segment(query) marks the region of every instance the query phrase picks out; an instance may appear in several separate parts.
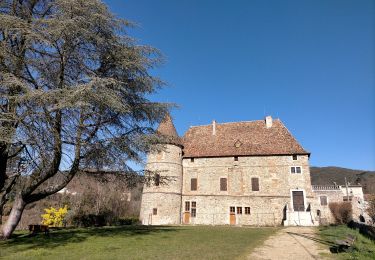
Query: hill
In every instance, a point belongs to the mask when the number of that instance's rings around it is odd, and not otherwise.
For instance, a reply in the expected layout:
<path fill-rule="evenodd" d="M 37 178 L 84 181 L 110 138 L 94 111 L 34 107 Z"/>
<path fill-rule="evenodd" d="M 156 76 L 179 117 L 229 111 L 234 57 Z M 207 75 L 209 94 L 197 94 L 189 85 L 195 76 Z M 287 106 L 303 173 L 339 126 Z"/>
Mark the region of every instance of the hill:
<path fill-rule="evenodd" d="M 365 194 L 375 194 L 375 171 L 370 171 L 356 170 L 344 168 L 336 167 L 311 167 L 310 169 L 312 185 L 319 185 L 332 184 L 336 183 L 338 185 L 345 185 L 345 176 L 350 184 L 360 184 L 363 186 L 363 190 Z"/>

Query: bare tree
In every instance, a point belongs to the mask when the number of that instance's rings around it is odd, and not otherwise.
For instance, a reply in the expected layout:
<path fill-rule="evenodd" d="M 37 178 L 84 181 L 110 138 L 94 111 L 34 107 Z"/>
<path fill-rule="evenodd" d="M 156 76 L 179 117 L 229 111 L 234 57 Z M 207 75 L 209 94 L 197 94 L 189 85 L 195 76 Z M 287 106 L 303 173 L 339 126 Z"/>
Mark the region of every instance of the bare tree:
<path fill-rule="evenodd" d="M 368 203 L 367 212 L 369 215 L 371 219 L 371 222 L 374 226 L 375 224 L 375 194 L 374 196 L 373 194 L 368 196 Z"/>
<path fill-rule="evenodd" d="M 27 204 L 37 201 L 57 192 L 68 184 L 79 169 L 92 167 L 117 169 L 132 171 L 125 162 L 132 161 L 141 161 L 143 153 L 148 151 L 159 139 L 151 126 L 162 119 L 169 108 L 168 104 L 152 102 L 147 97 L 163 85 L 162 81 L 149 73 L 150 69 L 161 63 L 161 54 L 152 47 L 139 45 L 124 30 L 132 24 L 114 16 L 100 0 L 0 0 L 0 7 L 0 141 L 0 191 L 4 201 L 15 182 L 20 181 L 9 217 L 2 229 L 3 237 L 8 239 L 16 227 Z M 23 164 L 15 171 L 9 171 L 11 159 L 17 165 Z M 47 181 L 59 175 L 59 183 Z"/>

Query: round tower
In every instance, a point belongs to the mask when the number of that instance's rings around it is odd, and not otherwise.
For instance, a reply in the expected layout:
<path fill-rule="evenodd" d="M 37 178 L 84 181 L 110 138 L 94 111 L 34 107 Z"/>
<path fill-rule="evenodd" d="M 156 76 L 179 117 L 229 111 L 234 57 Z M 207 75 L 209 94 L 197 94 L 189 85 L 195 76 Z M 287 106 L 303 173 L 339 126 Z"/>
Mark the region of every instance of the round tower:
<path fill-rule="evenodd" d="M 181 212 L 182 170 L 182 143 L 169 114 L 168 114 L 159 125 L 157 132 L 162 135 L 167 137 L 168 141 L 163 144 L 163 148 L 161 151 L 148 154 L 147 159 L 146 169 L 155 173 L 153 181 L 144 185 L 143 189 L 140 216 L 141 224 L 148 225 L 161 225 L 180 224 L 181 216 Z"/>

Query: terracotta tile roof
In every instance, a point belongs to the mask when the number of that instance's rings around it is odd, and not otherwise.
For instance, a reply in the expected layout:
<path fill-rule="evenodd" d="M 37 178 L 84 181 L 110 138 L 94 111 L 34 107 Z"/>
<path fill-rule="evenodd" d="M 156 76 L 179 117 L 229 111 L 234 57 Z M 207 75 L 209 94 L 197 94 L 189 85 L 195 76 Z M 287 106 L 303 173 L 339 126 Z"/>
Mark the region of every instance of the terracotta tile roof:
<path fill-rule="evenodd" d="M 222 124 L 216 123 L 216 132 L 213 136 L 213 125 L 194 126 L 188 129 L 183 138 L 184 153 L 184 157 L 208 157 L 231 156 L 260 155 L 281 155 L 304 154 L 309 154 L 297 141 L 279 119 L 273 120 L 272 127 L 267 128 L 264 120 L 251 121 L 247 122 L 223 123 Z"/>
<path fill-rule="evenodd" d="M 166 139 L 165 143 L 175 144 L 181 146 L 182 146 L 182 142 L 180 137 L 179 137 L 175 127 L 172 120 L 171 116 L 168 114 L 167 114 L 160 124 L 156 131 L 157 131 L 157 133 L 161 135 Z"/>

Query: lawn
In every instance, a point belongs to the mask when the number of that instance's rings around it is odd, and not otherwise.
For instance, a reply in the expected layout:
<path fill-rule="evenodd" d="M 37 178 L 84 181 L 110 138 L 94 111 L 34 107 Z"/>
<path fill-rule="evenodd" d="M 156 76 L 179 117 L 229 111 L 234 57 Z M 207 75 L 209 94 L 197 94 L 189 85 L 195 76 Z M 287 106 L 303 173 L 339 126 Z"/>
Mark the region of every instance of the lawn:
<path fill-rule="evenodd" d="M 277 228 L 218 227 L 206 226 L 177 226 L 159 227 L 130 226 L 126 227 L 113 227 L 59 230 L 53 231 L 47 236 L 41 234 L 31 238 L 26 233 L 18 233 L 16 238 L 6 241 L 0 241 L 0 257 L 8 259 L 112 259 L 206 259 L 241 259 L 246 257 L 252 249 L 264 241 L 267 237 L 276 232 Z"/>
<path fill-rule="evenodd" d="M 375 242 L 369 239 L 362 235 L 356 230 L 351 229 L 346 226 L 342 225 L 343 226 L 333 226 L 323 227 L 319 228 L 319 234 L 322 240 L 326 242 L 326 244 L 330 245 L 331 247 L 335 245 L 335 241 L 344 239 L 348 234 L 352 234 L 356 237 L 356 241 L 354 245 L 354 250 L 350 253 L 345 252 L 337 254 L 332 255 L 337 259 L 344 259 L 375 260 Z"/>

